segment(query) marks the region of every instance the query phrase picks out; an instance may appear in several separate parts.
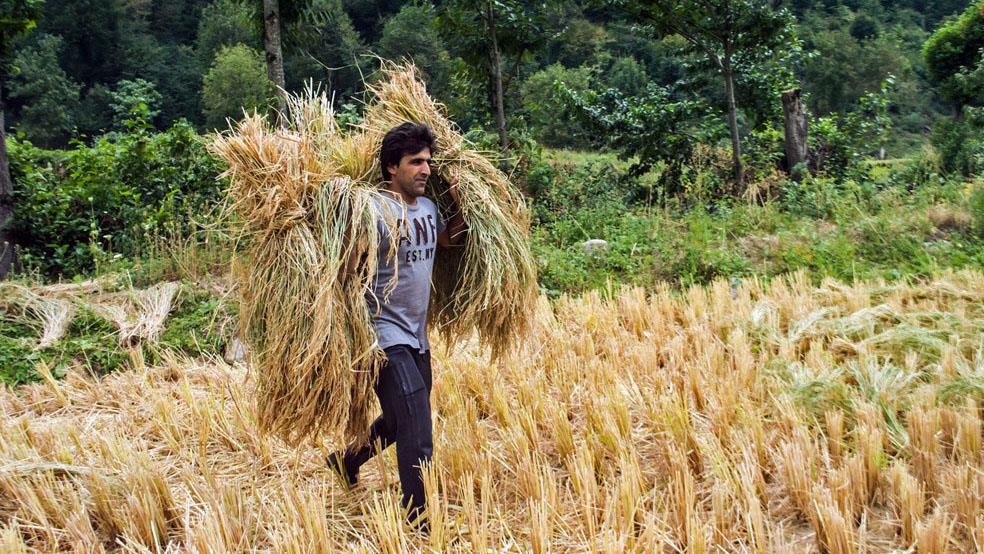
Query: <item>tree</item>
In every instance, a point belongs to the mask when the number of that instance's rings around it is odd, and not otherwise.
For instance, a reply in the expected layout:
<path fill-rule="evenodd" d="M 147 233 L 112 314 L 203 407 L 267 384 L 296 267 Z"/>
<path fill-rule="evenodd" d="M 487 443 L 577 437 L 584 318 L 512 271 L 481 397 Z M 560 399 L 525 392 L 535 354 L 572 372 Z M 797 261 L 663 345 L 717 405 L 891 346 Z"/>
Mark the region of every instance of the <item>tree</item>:
<path fill-rule="evenodd" d="M 8 66 L 7 60 L 14 42 L 18 37 L 34 28 L 37 20 L 41 15 L 42 0 L 0 0 L 0 278 L 5 278 L 11 271 L 14 260 L 13 246 L 10 240 L 9 229 L 13 216 L 12 185 L 9 168 L 6 146 L 6 128 L 4 118 L 5 105 L 4 96 Z"/>
<path fill-rule="evenodd" d="M 279 107 L 282 112 L 286 104 L 283 53 L 281 34 L 281 27 L 280 2 L 276 0 L 263 0 L 263 12 L 262 10 L 264 48 L 266 57 L 267 73 L 268 78 L 277 88 L 279 100 Z"/>
<path fill-rule="evenodd" d="M 162 95 L 158 92 L 154 83 L 143 79 L 138 78 L 133 80 L 122 80 L 117 83 L 115 90 L 109 92 L 110 105 L 113 115 L 113 123 L 120 128 L 131 128 L 138 126 L 145 128 L 153 126 L 153 122 L 161 113 L 160 106 L 163 100 Z"/>
<path fill-rule="evenodd" d="M 308 79 L 330 83 L 332 91 L 341 94 L 353 94 L 360 89 L 365 61 L 363 57 L 364 47 L 348 16 L 343 8 L 340 0 L 309 0 L 303 12 L 287 32 L 288 53 L 285 57 L 288 69 L 294 74 L 287 77 L 288 88 L 301 88 Z"/>
<path fill-rule="evenodd" d="M 606 65 L 611 55 L 608 47 L 611 40 L 604 26 L 597 24 L 575 14 L 553 23 L 559 27 L 558 32 L 548 34 L 553 36 L 543 47 L 545 60 L 548 64 L 559 63 L 566 67 L 576 67 L 584 65 Z"/>
<path fill-rule="evenodd" d="M 905 61 L 897 40 L 884 36 L 859 42 L 844 28 L 817 32 L 808 39 L 811 48 L 816 54 L 802 69 L 803 88 L 809 95 L 811 111 L 819 115 L 848 111 L 854 106 L 859 98 L 866 93 L 878 90 L 882 81 L 889 74 L 903 74 Z"/>
<path fill-rule="evenodd" d="M 451 62 L 449 54 L 437 26 L 437 16 L 430 6 L 408 4 L 386 22 L 376 49 L 378 54 L 384 58 L 397 61 L 405 58 L 412 60 L 422 72 L 432 93 L 443 99 L 447 90 Z"/>
<path fill-rule="evenodd" d="M 556 86 L 566 91 L 576 109 L 575 114 L 587 130 L 626 160 L 633 159 L 632 174 L 641 175 L 658 164 L 665 164 L 665 170 L 659 174 L 663 198 L 679 192 L 681 185 L 680 177 L 685 165 L 690 161 L 696 145 L 716 142 L 722 131 L 719 117 L 709 111 L 704 103 L 689 99 L 677 100 L 669 89 L 650 82 L 641 94 L 630 97 L 614 89 L 598 92 L 591 90 L 578 93 L 558 82 Z"/>
<path fill-rule="evenodd" d="M 520 60 L 527 53 L 533 50 L 545 40 L 542 31 L 542 12 L 546 3 L 520 0 L 448 0 L 441 5 L 439 19 L 443 31 L 449 36 L 453 36 L 463 59 L 472 67 L 483 68 L 488 80 L 492 110 L 499 136 L 501 149 L 506 150 L 509 145 L 504 98 L 509 82 L 518 70 Z M 503 71 L 503 57 L 511 57 L 513 62 L 511 69 Z"/>
<path fill-rule="evenodd" d="M 628 95 L 633 96 L 641 94 L 645 88 L 646 84 L 650 80 L 644 67 L 632 56 L 617 58 L 608 70 L 606 78 L 608 85 Z"/>
<path fill-rule="evenodd" d="M 196 54 L 206 67 L 214 60 L 217 53 L 223 46 L 232 46 L 236 44 L 259 45 L 261 38 L 258 29 L 250 24 L 250 13 L 236 0 L 214 0 L 203 8 L 195 40 L 195 46 Z"/>
<path fill-rule="evenodd" d="M 343 0 L 343 7 L 353 24 L 354 28 L 359 34 L 361 39 L 367 43 L 376 43 L 380 37 L 385 24 L 389 17 L 398 12 L 404 4 L 411 5 L 405 0 Z"/>
<path fill-rule="evenodd" d="M 273 85 L 268 79 L 264 79 L 264 61 L 261 53 L 242 44 L 221 48 L 204 79 L 202 91 L 202 99 L 206 125 L 213 129 L 226 127 L 226 118 L 237 119 L 243 114 L 244 109 L 248 111 L 257 110 L 261 112 L 267 110 L 275 102 L 276 92 Z"/>
<path fill-rule="evenodd" d="M 184 117 L 200 123 L 200 97 L 192 91 L 200 90 L 202 77 L 207 67 L 198 57 L 191 46 L 158 39 L 149 32 L 126 33 L 130 37 L 124 40 L 126 55 L 122 77 L 126 80 L 142 79 L 153 83 L 162 96 L 160 117 L 157 121 L 160 128 L 164 128 L 174 121 Z"/>
<path fill-rule="evenodd" d="M 979 103 L 984 97 L 980 90 L 965 86 L 968 80 L 960 76 L 975 68 L 982 58 L 982 49 L 984 49 L 984 1 L 973 2 L 958 18 L 937 29 L 924 44 L 923 53 L 930 79 L 937 85 L 941 94 L 955 109 L 959 115 L 965 106 Z"/>
<path fill-rule="evenodd" d="M 64 51 L 60 60 L 68 76 L 88 88 L 98 83 L 111 84 L 123 77 L 122 73 L 128 54 L 124 48 L 123 39 L 132 34 L 121 28 L 125 3 L 120 1 L 94 0 L 44 0 L 44 19 L 40 21 L 38 31 L 61 36 L 64 40 Z"/>
<path fill-rule="evenodd" d="M 261 0 L 240 0 L 243 6 L 251 15 L 251 19 L 259 24 L 264 48 L 268 78 L 277 87 L 278 107 L 282 112 L 286 106 L 286 88 L 284 51 L 312 40 L 309 30 L 318 26 L 305 26 L 298 23 L 317 21 L 327 16 L 324 9 L 327 3 L 309 0 Z"/>
<path fill-rule="evenodd" d="M 9 82 L 10 97 L 19 101 L 21 105 L 17 118 L 17 128 L 34 141 L 48 147 L 64 144 L 73 128 L 79 102 L 80 86 L 69 79 L 57 62 L 64 43 L 60 37 L 45 34 L 41 34 L 31 47 L 22 48 L 14 57 L 13 64 L 16 69 Z"/>
<path fill-rule="evenodd" d="M 582 126 L 576 123 L 569 98 L 570 94 L 583 95 L 591 89 L 592 74 L 590 68 L 584 66 L 574 69 L 568 69 L 559 64 L 554 64 L 529 76 L 520 88 L 523 111 L 529 122 L 537 140 L 551 147 L 587 148 L 593 145 L 583 131 Z"/>
<path fill-rule="evenodd" d="M 852 23 L 849 30 L 851 36 L 860 42 L 874 38 L 878 36 L 880 32 L 877 21 L 871 17 L 865 14 L 859 14 Z"/>
<path fill-rule="evenodd" d="M 617 5 L 657 35 L 678 35 L 684 38 L 693 49 L 707 58 L 717 69 L 723 80 L 731 140 L 734 180 L 740 185 L 744 180 L 735 96 L 735 82 L 738 75 L 738 58 L 749 59 L 770 57 L 775 49 L 781 48 L 790 35 L 793 21 L 787 10 L 774 8 L 771 2 L 762 0 L 615 0 Z"/>

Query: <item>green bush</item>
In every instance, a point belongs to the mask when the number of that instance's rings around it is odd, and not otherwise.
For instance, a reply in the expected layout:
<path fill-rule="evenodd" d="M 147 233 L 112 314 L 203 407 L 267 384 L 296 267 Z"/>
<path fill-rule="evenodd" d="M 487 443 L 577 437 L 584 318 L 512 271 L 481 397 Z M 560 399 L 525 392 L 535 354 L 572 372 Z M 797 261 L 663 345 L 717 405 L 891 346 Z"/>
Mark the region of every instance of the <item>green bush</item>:
<path fill-rule="evenodd" d="M 541 224 L 550 224 L 577 220 L 581 230 L 574 233 L 583 240 L 595 238 L 600 226 L 624 210 L 627 201 L 632 199 L 636 193 L 625 171 L 610 161 L 594 161 L 586 163 L 555 162 L 551 181 L 540 183 L 532 207 L 535 221 Z"/>
<path fill-rule="evenodd" d="M 219 163 L 207 153 L 203 142 L 188 123 L 179 122 L 165 132 L 153 133 L 138 124 L 132 132 L 106 134 L 89 146 L 76 142 L 74 150 L 54 151 L 40 149 L 25 141 L 8 139 L 11 172 L 14 182 L 15 215 L 12 230 L 23 264 L 49 276 L 69 276 L 91 271 L 114 254 L 133 255 L 140 251 L 145 235 L 167 225 L 182 228 L 187 225 L 187 213 L 200 213 L 219 202 L 222 188 L 216 178 L 220 171 Z"/>
<path fill-rule="evenodd" d="M 829 218 L 833 216 L 841 197 L 838 183 L 832 178 L 807 176 L 799 182 L 791 181 L 783 181 L 780 187 L 781 201 L 782 208 L 791 213 L 817 218 Z"/>
<path fill-rule="evenodd" d="M 967 176 L 977 174 L 984 170 L 984 112 L 967 107 L 965 115 L 962 119 L 956 120 L 946 119 L 938 121 L 934 128 L 931 139 L 933 144 L 940 153 L 941 166 L 945 171 Z"/>
<path fill-rule="evenodd" d="M 899 167 L 890 172 L 884 182 L 889 185 L 909 191 L 934 186 L 942 185 L 946 183 L 940 155 L 933 147 L 927 145 L 918 155 L 906 161 Z"/>

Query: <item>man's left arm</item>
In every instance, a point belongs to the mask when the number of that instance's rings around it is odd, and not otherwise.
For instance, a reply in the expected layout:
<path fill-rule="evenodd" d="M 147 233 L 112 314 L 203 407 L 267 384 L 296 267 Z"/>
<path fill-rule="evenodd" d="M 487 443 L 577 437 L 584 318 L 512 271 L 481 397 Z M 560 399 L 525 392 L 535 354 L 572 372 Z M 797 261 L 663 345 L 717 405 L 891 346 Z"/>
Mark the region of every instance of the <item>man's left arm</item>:
<path fill-rule="evenodd" d="M 446 223 L 446 227 L 444 231 L 438 234 L 438 244 L 443 247 L 454 246 L 459 246 L 464 245 L 467 226 L 462 213 L 457 188 L 458 184 L 456 180 L 450 183 L 449 192 L 452 199 L 451 212 Z"/>

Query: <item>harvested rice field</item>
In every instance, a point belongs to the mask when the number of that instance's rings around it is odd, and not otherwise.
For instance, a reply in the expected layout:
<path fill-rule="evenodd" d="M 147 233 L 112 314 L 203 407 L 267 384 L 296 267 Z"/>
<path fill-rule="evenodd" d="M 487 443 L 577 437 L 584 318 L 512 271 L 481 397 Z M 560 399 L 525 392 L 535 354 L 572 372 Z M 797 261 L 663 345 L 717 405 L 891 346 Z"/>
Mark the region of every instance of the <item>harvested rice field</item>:
<path fill-rule="evenodd" d="M 243 365 L 166 355 L 156 364 L 134 354 L 128 368 L 98 379 L 74 369 L 58 380 L 42 368 L 43 382 L 0 391 L 0 552 L 157 552 L 884 552 L 909 549 L 922 553 L 984 551 L 984 477 L 981 403 L 984 398 L 984 272 L 943 273 L 917 283 L 812 283 L 801 273 L 766 284 L 751 280 L 680 291 L 627 289 L 606 299 L 596 294 L 539 303 L 529 333 L 509 358 L 491 364 L 474 343 L 449 347 L 434 337 L 435 464 L 428 470 L 430 534 L 422 536 L 402 526 L 394 452 L 368 463 L 357 488 L 347 491 L 326 467 L 323 455 L 337 445 L 294 449 L 259 431 L 252 407 L 254 380 Z M 133 308 L 160 316 L 159 303 Z M 39 325 L 38 341 L 52 340 L 46 326 Z M 140 339 L 139 329 L 125 327 L 129 342 Z"/>

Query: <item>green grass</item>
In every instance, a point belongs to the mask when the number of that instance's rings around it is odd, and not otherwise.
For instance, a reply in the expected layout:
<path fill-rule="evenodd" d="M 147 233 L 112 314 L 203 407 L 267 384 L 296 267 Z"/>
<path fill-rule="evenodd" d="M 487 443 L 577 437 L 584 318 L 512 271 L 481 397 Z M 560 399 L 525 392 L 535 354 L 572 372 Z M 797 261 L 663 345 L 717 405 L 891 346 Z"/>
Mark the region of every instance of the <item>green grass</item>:
<path fill-rule="evenodd" d="M 922 160 L 889 160 L 867 163 L 869 175 L 841 182 L 816 177 L 800 183 L 780 183 L 780 194 L 761 206 L 738 200 L 722 200 L 705 206 L 690 206 L 678 201 L 661 210 L 639 200 L 638 181 L 626 177 L 626 167 L 614 164 L 602 156 L 579 153 L 554 158 L 584 162 L 560 162 L 551 182 L 540 189 L 532 202 L 535 219 L 533 246 L 539 265 L 541 288 L 552 296 L 626 284 L 651 287 L 662 281 L 681 286 L 707 283 L 717 278 L 739 279 L 753 275 L 769 278 L 803 268 L 816 283 L 829 276 L 843 280 L 923 276 L 945 268 L 984 267 L 984 203 L 984 186 L 947 180 L 924 170 Z M 579 245 L 588 238 L 608 240 L 610 251 L 605 255 L 585 256 Z M 913 175 L 925 181 L 911 185 Z"/>
<path fill-rule="evenodd" d="M 230 331 L 230 322 L 229 305 L 224 299 L 215 296 L 204 290 L 185 286 L 179 298 L 178 304 L 166 322 L 166 327 L 159 340 L 158 347 L 195 355 L 221 355 Z"/>
<path fill-rule="evenodd" d="M 119 345 L 119 336 L 115 326 L 87 308 L 79 307 L 64 337 L 45 349 L 37 349 L 38 333 L 36 329 L 20 320 L 0 314 L 0 383 L 14 385 L 38 381 L 39 376 L 35 368 L 39 362 L 47 363 L 57 377 L 74 367 L 82 368 L 93 374 L 105 374 L 125 367 L 129 360 L 129 353 Z M 177 303 L 165 323 L 165 330 L 155 344 L 142 343 L 131 347 L 142 349 L 145 358 L 153 363 L 160 360 L 162 352 L 169 351 L 195 356 L 220 356 L 231 332 L 233 311 L 224 299 L 191 284 L 185 284 L 179 294 Z"/>
<path fill-rule="evenodd" d="M 36 329 L 28 325 L 8 319 L 0 322 L 0 382 L 9 385 L 14 385 L 37 381 L 39 376 L 35 368 L 41 362 L 47 363 L 57 377 L 61 375 L 71 366 L 83 367 L 95 374 L 104 374 L 123 367 L 127 359 L 127 353 L 119 346 L 116 330 L 110 323 L 88 310 L 80 309 L 76 314 L 65 336 L 45 349 L 36 349 L 38 338 Z"/>

